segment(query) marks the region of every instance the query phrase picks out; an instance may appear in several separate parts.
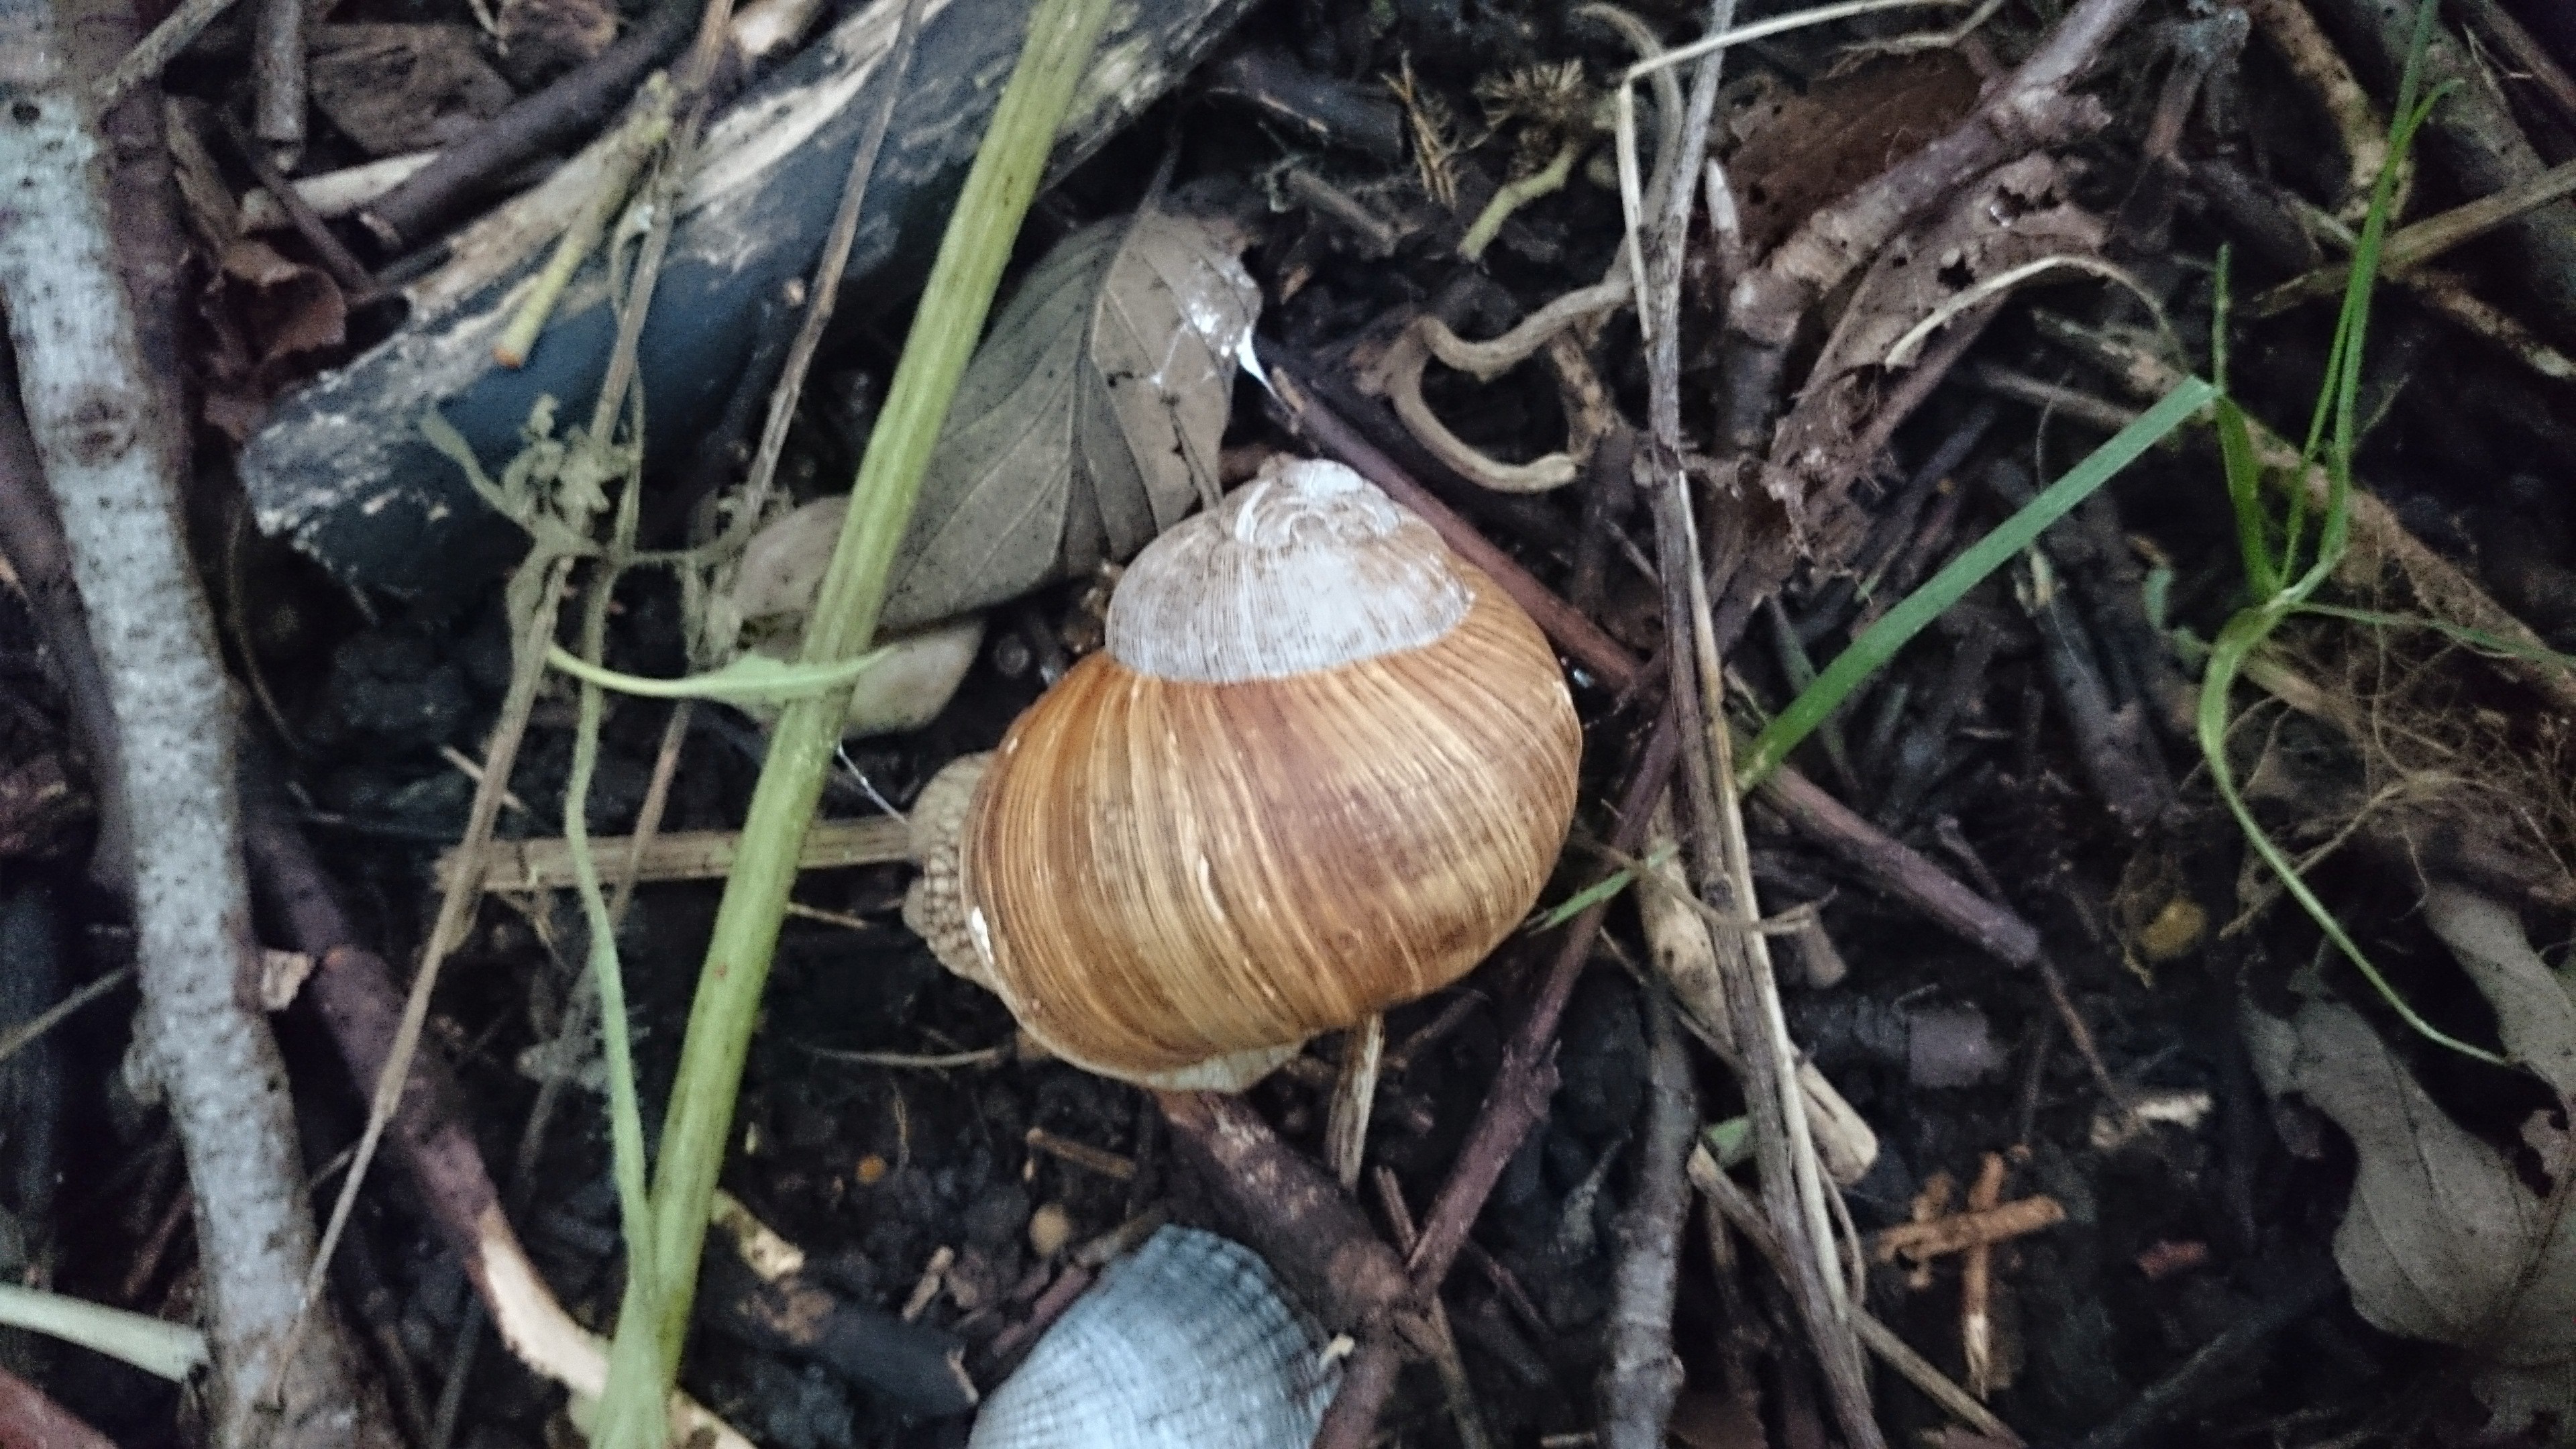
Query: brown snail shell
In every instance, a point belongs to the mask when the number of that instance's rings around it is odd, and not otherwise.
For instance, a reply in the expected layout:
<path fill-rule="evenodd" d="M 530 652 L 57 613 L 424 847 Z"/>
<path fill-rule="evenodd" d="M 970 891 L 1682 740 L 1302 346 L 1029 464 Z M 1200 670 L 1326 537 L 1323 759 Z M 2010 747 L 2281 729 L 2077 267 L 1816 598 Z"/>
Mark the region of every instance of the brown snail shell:
<path fill-rule="evenodd" d="M 954 858 L 927 865 L 922 893 L 941 896 L 953 925 L 944 959 L 999 993 L 1029 1034 L 1062 1056 L 1106 1074 L 1165 1085 L 1217 1058 L 1219 1080 L 1274 1067 L 1305 1039 L 1446 986 L 1479 962 L 1523 918 L 1553 867 L 1575 805 L 1580 729 L 1555 655 L 1530 619 L 1421 522 L 1340 464 L 1300 461 L 1279 466 L 1154 542 L 1130 565 L 1108 610 L 1106 649 L 1085 659 L 1016 722 L 965 805 Z"/>

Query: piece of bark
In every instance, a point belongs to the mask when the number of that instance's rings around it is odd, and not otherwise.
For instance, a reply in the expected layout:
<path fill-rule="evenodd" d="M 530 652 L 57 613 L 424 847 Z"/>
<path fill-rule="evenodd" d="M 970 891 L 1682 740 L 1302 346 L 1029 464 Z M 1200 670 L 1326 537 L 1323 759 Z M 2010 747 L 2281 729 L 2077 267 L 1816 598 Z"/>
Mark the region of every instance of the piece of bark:
<path fill-rule="evenodd" d="M 157 369 L 147 365 L 132 306 L 111 254 L 99 145 L 76 84 L 61 75 L 38 0 L 0 2 L 0 82 L 9 122 L 0 128 L 0 183 L 12 205 L 0 235 L 0 301 L 6 302 L 27 421 L 56 502 L 125 754 L 116 789 L 132 817 L 157 822 L 132 840 L 144 1049 L 162 1081 L 188 1157 L 216 1359 L 216 1442 L 225 1445 L 390 1445 L 394 1439 L 385 1407 L 360 1381 L 334 1312 L 300 1298 L 314 1243 L 278 1050 L 247 988 L 252 961 L 230 757 L 234 729 L 208 610 L 186 551 L 176 465 L 182 433 Z"/>
<path fill-rule="evenodd" d="M 509 106 L 513 98 L 508 83 L 482 59 L 477 31 L 463 24 L 337 24 L 317 27 L 311 38 L 310 82 L 313 104 L 343 133 L 373 158 L 453 145 Z"/>
<path fill-rule="evenodd" d="M 1726 340 L 1732 374 L 1721 404 L 1721 432 L 1734 453 L 1759 456 L 1768 445 L 1791 343 L 1809 308 L 1867 263 L 1889 239 L 1971 179 L 2017 156 L 2087 134 L 2108 121 L 2102 105 L 2070 90 L 2143 0 L 2081 0 L 2019 69 L 1988 93 L 1984 103 L 1970 118 L 1807 220 L 1754 269 L 1738 280 L 1730 296 Z"/>
<path fill-rule="evenodd" d="M 536 246 L 517 231 L 542 204 L 533 193 L 454 238 L 451 262 L 405 290 L 415 309 L 394 336 L 285 401 L 241 456 L 241 473 L 264 530 L 286 534 L 342 576 L 393 592 L 452 596 L 485 588 L 524 547 L 524 535 L 484 505 L 455 467 L 426 443 L 417 422 L 434 405 L 494 471 L 516 453 L 537 399 L 591 397 L 600 383 L 615 330 L 601 262 L 578 276 L 526 368 L 491 369 L 488 349 L 509 315 L 512 285 L 536 266 Z M 851 155 L 890 78 L 884 71 L 903 0 L 872 0 L 710 121 L 703 165 L 680 211 L 639 353 L 639 380 L 648 399 L 647 472 L 656 477 L 685 460 L 739 382 L 762 300 L 809 268 L 836 208 Z M 1018 0 L 940 0 L 924 13 L 915 62 L 870 186 L 844 280 L 889 295 L 902 291 L 897 243 L 947 212 L 1015 55 L 1027 13 Z M 1249 6 L 1251 0 L 1144 0 L 1115 16 L 1058 143 L 1050 174 L 1061 175 L 1164 94 Z M 415 231 L 389 196 L 370 213 L 408 237 Z M 412 193 L 448 164 L 445 156 L 402 189 Z"/>

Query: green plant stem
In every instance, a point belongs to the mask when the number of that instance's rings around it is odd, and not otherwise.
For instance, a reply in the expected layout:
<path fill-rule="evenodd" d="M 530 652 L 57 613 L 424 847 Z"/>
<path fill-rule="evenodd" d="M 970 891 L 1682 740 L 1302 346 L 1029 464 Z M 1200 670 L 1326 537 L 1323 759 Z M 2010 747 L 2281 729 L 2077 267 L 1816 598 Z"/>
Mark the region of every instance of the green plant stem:
<path fill-rule="evenodd" d="M 502 368 L 522 367 L 566 288 L 605 234 L 610 221 L 619 213 L 639 172 L 670 133 L 672 121 L 672 91 L 666 78 L 658 73 L 647 80 L 639 104 L 614 139 L 614 146 L 603 156 L 599 181 L 558 239 L 556 246 L 492 348 L 493 358 Z"/>
<path fill-rule="evenodd" d="M 2186 378 L 2143 414 L 1898 603 L 1859 636 L 1762 730 L 1745 754 L 1738 772 L 1739 790 L 1753 790 L 1854 691 L 1923 628 L 1956 603 L 1971 587 L 2015 556 L 2068 511 L 2219 396 L 2215 387 L 2199 378 Z"/>
<path fill-rule="evenodd" d="M 1109 0 L 1038 0 L 1026 40 L 946 230 L 923 300 L 853 488 L 849 513 L 818 596 L 802 657 L 809 664 L 847 659 L 872 640 L 897 546 L 908 524 L 925 466 L 1072 97 L 1111 9 Z M 652 1313 L 629 1299 L 619 1319 L 617 1342 L 648 1334 L 657 1390 L 671 1384 L 685 1332 L 716 1180 L 731 1126 L 744 1060 L 801 848 L 835 747 L 848 696 L 840 693 L 790 704 L 779 719 L 746 819 L 740 852 L 722 898 L 692 1011 L 662 1140 L 652 1204 L 656 1276 L 668 1289 Z M 633 1358 L 612 1358 L 611 1393 Z"/>
<path fill-rule="evenodd" d="M 627 1302 L 648 1314 L 657 1311 L 667 1291 L 653 1256 L 647 1162 L 614 914 L 609 906 L 590 846 L 587 814 L 606 696 L 598 680 L 582 679 L 573 760 L 566 789 L 564 830 L 588 937 L 587 959 L 597 995 L 610 1110 L 613 1176 L 626 1243 Z M 642 1449 L 661 1449 L 668 1439 L 667 1392 L 651 1392 L 649 1338 L 612 1343 L 612 1381 L 601 1405 L 601 1423 L 629 1426 L 626 1440 Z M 622 560 L 631 550 L 639 514 L 640 476 L 630 472 L 620 492 L 613 544 L 591 583 L 582 622 L 581 647 L 585 667 L 604 656 L 607 621 Z M 613 1369 L 618 1355 L 635 1360 L 621 1379 Z M 641 309 L 647 299 L 638 297 L 628 305 Z"/>
<path fill-rule="evenodd" d="M 2439 0 L 2423 0 L 2393 114 L 2390 143 L 2353 256 L 2308 435 L 2298 459 L 2302 471 L 2322 461 L 2328 484 L 2312 559 L 2301 565 L 2308 488 L 2294 484 L 2275 548 L 2272 521 L 2262 511 L 2251 422 L 2229 398 L 2218 402 L 2222 455 L 2248 575 L 2258 600 L 2229 618 L 2210 647 L 2196 714 L 2196 737 L 2216 789 L 2251 846 L 2323 933 L 2412 1030 L 2437 1044 L 2490 1064 L 2511 1065 L 2505 1058 L 2441 1032 L 2410 1006 L 2303 880 L 2297 865 L 2265 831 L 2241 796 L 2226 749 L 2231 689 L 2250 658 L 2286 619 L 2311 607 L 2307 601 L 2333 575 L 2349 545 L 2358 393 L 2372 296 L 2395 203 L 2397 180 L 2416 134 L 2442 93 L 2420 99 L 2422 66 Z M 2218 322 L 2225 323 L 2226 275 L 2221 269 Z"/>
<path fill-rule="evenodd" d="M 67 1296 L 9 1284 L 0 1284 L 0 1324 L 37 1332 L 113 1357 L 167 1380 L 182 1381 L 209 1361 L 205 1333 L 187 1326 Z"/>

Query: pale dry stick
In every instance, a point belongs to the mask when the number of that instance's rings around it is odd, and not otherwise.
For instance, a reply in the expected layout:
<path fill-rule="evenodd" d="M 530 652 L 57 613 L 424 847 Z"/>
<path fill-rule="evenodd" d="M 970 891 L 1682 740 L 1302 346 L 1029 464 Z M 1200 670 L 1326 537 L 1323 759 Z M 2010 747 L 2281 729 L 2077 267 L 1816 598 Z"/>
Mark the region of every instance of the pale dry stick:
<path fill-rule="evenodd" d="M 1930 339 L 1953 321 L 1984 303 L 2058 269 L 2080 271 L 2108 280 L 2129 291 L 2146 309 L 2167 345 L 2178 354 L 2182 347 L 2157 294 L 2131 272 L 2113 262 L 2085 254 L 2066 253 L 2039 258 L 1977 282 L 1946 297 L 1890 347 L 1882 362 L 1891 370 L 1913 367 Z"/>
<path fill-rule="evenodd" d="M 592 843 L 599 852 L 637 849 L 636 877 L 640 883 L 724 879 L 732 871 L 741 834 L 736 830 L 661 831 L 646 845 L 621 837 L 598 837 Z M 912 860 L 908 828 L 901 819 L 876 818 L 816 822 L 806 838 L 798 861 L 801 870 L 831 870 Z M 567 844 L 560 836 L 534 839 L 489 842 L 480 855 L 483 868 L 480 887 L 484 891 L 518 893 L 568 888 L 576 883 Z M 442 890 L 452 888 L 461 880 L 462 848 L 441 854 L 435 873 Z"/>
<path fill-rule="evenodd" d="M 361 1385 L 335 1315 L 308 1341 L 295 1337 L 296 1288 L 313 1250 L 282 1060 L 247 990 L 254 979 L 232 754 L 237 729 L 216 652 L 212 617 L 183 540 L 176 424 L 152 383 L 128 291 L 113 262 L 99 138 L 77 82 L 61 72 L 52 20 L 40 0 L 0 0 L 0 77 L 9 107 L 0 134 L 0 183 L 12 221 L 0 231 L 0 286 L 26 419 L 54 498 L 120 739 L 117 789 L 131 817 L 157 823 L 133 834 L 133 905 L 143 997 L 141 1049 L 164 1084 L 188 1159 L 216 1348 L 215 1442 L 246 1445 L 254 1428 L 282 1446 L 392 1443 L 385 1406 Z M 269 1382 L 287 1388 L 279 1410 L 262 1412 Z"/>
<path fill-rule="evenodd" d="M 889 79 L 883 99 L 869 119 L 851 159 L 839 204 L 808 290 L 807 308 L 771 397 L 770 406 L 744 488 L 743 528 L 759 521 L 799 401 L 804 380 L 833 311 L 873 171 L 911 63 L 925 0 L 907 0 L 885 68 Z"/>
<path fill-rule="evenodd" d="M 2377 178 L 2389 159 L 2387 127 L 2371 98 L 2302 0 L 2246 0 L 2246 7 L 2258 29 L 2326 113 L 2343 149 L 2347 167 L 2336 215 L 2349 224 L 2358 224 L 2366 214 Z M 2397 194 L 2396 210 L 2404 209 L 2411 164 Z"/>
<path fill-rule="evenodd" d="M 2549 169 L 2528 180 L 2393 231 L 2383 245 L 2381 267 L 2394 279 L 2441 253 L 2511 223 L 2530 211 L 2576 193 L 2576 160 Z M 2246 305 L 2247 313 L 2258 318 L 2271 316 L 2301 302 L 2342 293 L 2350 277 L 2349 261 L 2322 267 L 2265 291 Z"/>
<path fill-rule="evenodd" d="M 1685 102 L 1679 78 L 1668 67 L 1652 72 L 1648 79 L 1654 88 L 1658 125 L 1658 141 L 1655 172 L 1642 189 L 1648 194 L 1660 195 L 1669 182 L 1669 168 L 1679 163 Z M 1594 20 L 1617 32 L 1641 60 L 1653 59 L 1666 51 L 1661 39 L 1643 20 L 1621 7 L 1602 0 L 1592 0 L 1571 12 L 1574 17 Z"/>
<path fill-rule="evenodd" d="M 2025 1441 L 2012 1429 L 1866 1310 L 1855 1310 L 1854 1324 L 1857 1335 L 1868 1351 L 1897 1372 L 1949 1414 L 1977 1432 L 2017 1447 Z M 1694 1148 L 1687 1169 L 1693 1186 L 1737 1231 L 1741 1232 L 1776 1273 L 1786 1274 L 1786 1254 L 1757 1205 L 1719 1166 L 1704 1146 Z"/>
<path fill-rule="evenodd" d="M 298 178 L 292 183 L 299 198 L 313 214 L 327 220 L 352 215 L 430 163 L 441 153 L 434 151 L 417 151 L 390 156 L 356 166 Z M 240 201 L 241 228 L 246 232 L 278 230 L 294 224 L 285 204 L 263 186 L 244 193 Z"/>
<path fill-rule="evenodd" d="M 2467 332 L 2499 348 L 2542 377 L 2561 382 L 2576 381 L 2576 359 L 2548 343 L 2515 316 L 2475 295 L 2457 273 L 2430 267 L 2415 267 L 2391 279 Z"/>
<path fill-rule="evenodd" d="M 2049 1196 L 2032 1196 L 1986 1209 L 1977 1209 L 1889 1227 L 1871 1235 L 1868 1245 L 1871 1256 L 1881 1263 L 1894 1263 L 1901 1257 L 1918 1262 L 2036 1232 L 2065 1221 L 2064 1206 Z"/>
<path fill-rule="evenodd" d="M 1759 916 L 1723 698 L 1724 687 L 1681 442 L 1679 324 L 1682 263 L 1701 172 L 1686 161 L 1704 149 L 1716 99 L 1725 44 L 1751 37 L 1734 26 L 1735 0 L 1713 0 L 1706 39 L 1647 64 L 1668 66 L 1687 53 L 1703 56 L 1690 88 L 1679 164 L 1641 248 L 1644 268 L 1637 304 L 1647 340 L 1650 407 L 1643 480 L 1653 497 L 1674 704 L 1681 720 L 1684 799 L 1689 809 L 1692 883 L 1702 900 L 1747 917 Z M 1859 1346 L 1851 1331 L 1849 1287 L 1834 1256 L 1825 1175 L 1811 1137 L 1764 934 L 1732 932 L 1720 951 L 1766 1210 L 1790 1247 L 1789 1287 L 1824 1373 L 1836 1420 L 1852 1449 L 1879 1449 L 1884 1441 L 1874 1418 Z M 1641 73 L 1633 66 L 1621 90 Z"/>
<path fill-rule="evenodd" d="M 0 1063 L 4 1063 L 19 1052 L 40 1039 L 62 1021 L 105 994 L 125 984 L 132 974 L 131 968 L 119 968 L 79 988 L 62 1001 L 31 1018 L 0 1031 Z"/>
<path fill-rule="evenodd" d="M 1938 50 L 1954 49 L 1962 45 L 2002 9 L 2003 0 L 1981 0 L 1976 9 L 1953 27 L 1854 43 L 1839 49 L 1837 66 L 1862 58 L 1878 56 L 1896 57 Z"/>
<path fill-rule="evenodd" d="M 1343 1058 L 1328 1112 L 1326 1135 L 1327 1165 L 1346 1191 L 1356 1191 L 1364 1158 L 1369 1125 L 1385 1044 L 1384 1015 L 1374 1012 L 1344 1035 Z"/>
<path fill-rule="evenodd" d="M 421 954 L 396 1032 L 376 1085 L 351 1167 L 336 1197 L 303 1289 L 304 1309 L 316 1302 L 331 1252 L 346 1227 L 357 1197 L 408 1081 L 441 966 L 464 939 L 480 900 L 481 872 L 471 866 L 490 837 L 507 791 L 507 782 L 542 683 L 545 645 L 550 642 L 573 559 L 553 557 L 531 560 L 523 566 L 540 570 L 540 589 L 532 611 L 514 641 L 514 670 L 483 760 L 483 775 L 470 805 L 465 832 L 454 854 L 464 863 L 446 889 Z"/>
<path fill-rule="evenodd" d="M 336 1201 L 305 1292 L 311 1302 L 409 1074 L 440 965 L 462 940 L 480 897 L 482 872 L 476 865 L 488 839 L 545 670 L 545 660 L 574 558 L 533 556 L 522 567 L 543 569 L 531 614 L 514 642 L 513 672 L 469 814 L 466 835 L 455 852 L 462 864 L 445 893 L 378 1086 L 350 1173 Z M 589 438 L 603 445 L 610 439 L 634 378 L 640 336 L 687 174 L 694 165 L 697 134 L 703 119 L 706 80 L 731 12 L 730 0 L 707 0 L 699 37 L 684 66 L 689 110 L 673 133 L 663 171 L 646 193 L 653 213 L 619 312 L 619 327 L 590 419 Z M 641 437 L 641 396 L 635 398 L 635 432 Z"/>
<path fill-rule="evenodd" d="M 1636 902 L 1655 975 L 1680 1005 L 1684 1025 L 1731 1070 L 1741 1075 L 1743 1067 L 1713 931 L 1783 933 L 1799 929 L 1793 912 L 1767 921 L 1749 922 L 1723 916 L 1696 896 L 1679 867 L 1669 797 L 1659 804 L 1649 826 L 1646 861 L 1618 863 L 1641 872 Z M 1812 1063 L 1801 1061 L 1798 1068 L 1801 1107 L 1829 1178 L 1844 1187 L 1861 1181 L 1877 1158 L 1880 1144 L 1872 1127 Z"/>
<path fill-rule="evenodd" d="M 1972 1244 L 1963 1254 L 1960 1311 L 1962 1351 L 1969 1391 L 1980 1399 L 1990 1398 L 1996 1386 L 1991 1310 L 1993 1258 L 1992 1242 Z M 1991 1211 L 2001 1205 L 2006 1165 L 2001 1153 L 1987 1152 L 1982 1159 L 1979 1176 L 1967 1195 L 1967 1207 L 1971 1213 Z"/>

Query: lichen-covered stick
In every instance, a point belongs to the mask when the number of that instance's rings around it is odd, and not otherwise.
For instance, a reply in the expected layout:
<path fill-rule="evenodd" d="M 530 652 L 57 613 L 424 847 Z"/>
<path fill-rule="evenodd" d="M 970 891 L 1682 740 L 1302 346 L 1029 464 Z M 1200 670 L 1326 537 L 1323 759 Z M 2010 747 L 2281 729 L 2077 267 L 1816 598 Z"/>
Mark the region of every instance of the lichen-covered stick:
<path fill-rule="evenodd" d="M 132 311 L 113 264 L 99 179 L 99 150 L 86 102 L 58 69 L 51 19 L 38 0 L 0 0 L 0 188 L 12 201 L 0 228 L 0 301 L 6 304 L 26 415 L 59 510 L 123 746 L 120 789 L 134 814 L 157 825 L 135 835 L 134 905 L 144 1006 L 140 1028 L 187 1150 L 216 1356 L 217 1443 L 293 1446 L 393 1445 L 382 1403 L 362 1389 L 336 1318 L 324 1309 L 283 1364 L 313 1243 L 280 1057 L 246 983 L 252 961 L 232 776 L 233 730 L 209 612 L 184 548 L 169 415 L 147 384 Z"/>

